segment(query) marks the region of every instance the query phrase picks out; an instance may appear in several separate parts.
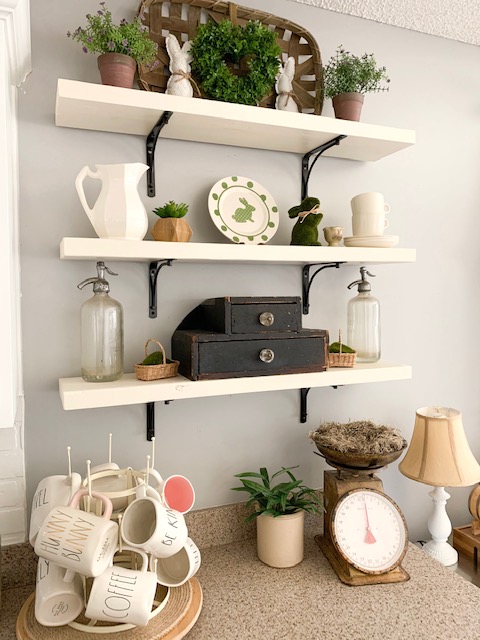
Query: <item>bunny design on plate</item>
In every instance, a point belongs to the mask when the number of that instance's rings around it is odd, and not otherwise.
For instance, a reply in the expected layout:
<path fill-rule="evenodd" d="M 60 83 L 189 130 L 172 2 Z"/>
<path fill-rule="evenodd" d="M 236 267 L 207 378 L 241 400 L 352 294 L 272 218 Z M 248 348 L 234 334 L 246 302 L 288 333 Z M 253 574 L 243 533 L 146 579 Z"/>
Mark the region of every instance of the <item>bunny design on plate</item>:
<path fill-rule="evenodd" d="M 187 97 L 193 97 L 193 88 L 191 82 L 192 81 L 190 64 L 193 60 L 190 50 L 192 43 L 188 40 L 181 48 L 177 38 L 173 34 L 169 34 L 166 38 L 165 42 L 167 51 L 170 57 L 170 63 L 169 67 L 171 75 L 167 82 L 166 93 L 172 95 Z"/>
<path fill-rule="evenodd" d="M 276 79 L 275 89 L 277 94 L 275 109 L 293 112 L 299 112 L 298 101 L 293 91 L 293 82 L 295 71 L 295 61 L 293 57 L 289 57 L 285 63 L 286 64 L 280 66 Z"/>

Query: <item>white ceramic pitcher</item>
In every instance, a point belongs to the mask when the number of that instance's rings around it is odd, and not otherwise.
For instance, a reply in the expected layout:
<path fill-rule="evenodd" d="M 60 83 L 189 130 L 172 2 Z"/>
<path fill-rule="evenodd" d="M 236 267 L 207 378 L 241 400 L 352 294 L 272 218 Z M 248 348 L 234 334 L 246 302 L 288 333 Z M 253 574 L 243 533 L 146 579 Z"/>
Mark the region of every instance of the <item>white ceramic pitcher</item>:
<path fill-rule="evenodd" d="M 88 165 L 82 168 L 76 178 L 75 185 L 82 205 L 98 236 L 104 238 L 142 240 L 148 229 L 148 219 L 146 210 L 137 191 L 137 186 L 140 178 L 148 168 L 147 164 L 139 163 L 129 163 L 127 164 L 95 165 L 97 171 L 91 171 Z M 83 184 L 86 177 L 101 180 L 102 184 L 101 191 L 93 208 L 89 207 L 84 191 Z"/>

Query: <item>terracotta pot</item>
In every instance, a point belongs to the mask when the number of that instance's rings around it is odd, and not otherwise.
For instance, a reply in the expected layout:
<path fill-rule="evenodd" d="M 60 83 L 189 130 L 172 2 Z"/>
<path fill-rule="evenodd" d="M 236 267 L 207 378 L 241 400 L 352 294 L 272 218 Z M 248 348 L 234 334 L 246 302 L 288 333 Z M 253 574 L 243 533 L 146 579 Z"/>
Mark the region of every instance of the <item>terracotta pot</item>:
<path fill-rule="evenodd" d="M 192 230 L 187 221 L 182 218 L 159 218 L 152 228 L 150 232 L 153 238 L 158 241 L 177 242 L 188 242 L 192 235 Z"/>
<path fill-rule="evenodd" d="M 295 566 L 303 560 L 304 550 L 304 510 L 292 514 L 275 517 L 262 514 L 256 518 L 257 530 L 257 553 L 260 560 L 271 567 L 284 568 Z"/>
<path fill-rule="evenodd" d="M 336 118 L 357 121 L 359 121 L 364 100 L 364 95 L 356 92 L 350 92 L 337 95 L 332 99 L 335 116 Z"/>
<path fill-rule="evenodd" d="M 106 53 L 98 56 L 97 63 L 100 73 L 102 84 L 128 88 L 132 88 L 136 69 L 136 61 L 128 55 L 116 53 Z"/>

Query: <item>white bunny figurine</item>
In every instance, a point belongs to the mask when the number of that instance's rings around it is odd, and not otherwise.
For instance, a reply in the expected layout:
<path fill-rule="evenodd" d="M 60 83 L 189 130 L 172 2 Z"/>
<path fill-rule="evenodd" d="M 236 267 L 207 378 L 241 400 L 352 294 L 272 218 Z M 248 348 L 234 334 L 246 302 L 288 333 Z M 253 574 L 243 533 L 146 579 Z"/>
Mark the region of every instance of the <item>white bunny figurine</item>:
<path fill-rule="evenodd" d="M 177 39 L 174 34 L 169 34 L 166 38 L 166 48 L 170 58 L 170 63 L 169 67 L 171 74 L 167 84 L 166 93 L 172 95 L 187 97 L 193 97 L 193 88 L 191 83 L 190 64 L 193 58 L 190 53 L 191 43 L 190 41 L 185 42 L 181 49 Z"/>
<path fill-rule="evenodd" d="M 299 109 L 293 93 L 293 87 L 292 83 L 294 78 L 295 68 L 295 61 L 293 57 L 289 57 L 283 66 L 281 64 L 278 75 L 277 73 L 275 88 L 277 94 L 276 103 L 276 109 L 294 112 L 298 112 Z"/>

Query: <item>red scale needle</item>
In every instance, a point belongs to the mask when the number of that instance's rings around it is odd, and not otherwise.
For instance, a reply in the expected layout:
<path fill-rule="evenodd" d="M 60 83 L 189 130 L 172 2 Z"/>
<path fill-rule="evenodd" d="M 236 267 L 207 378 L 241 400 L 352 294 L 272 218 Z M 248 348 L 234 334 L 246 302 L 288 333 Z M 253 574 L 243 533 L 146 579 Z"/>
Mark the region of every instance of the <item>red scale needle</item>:
<path fill-rule="evenodd" d="M 376 540 L 371 530 L 370 526 L 366 501 L 364 501 L 364 505 L 366 520 L 367 525 L 366 529 L 367 531 L 365 539 L 365 543 L 367 544 L 371 544 L 376 543 Z"/>

